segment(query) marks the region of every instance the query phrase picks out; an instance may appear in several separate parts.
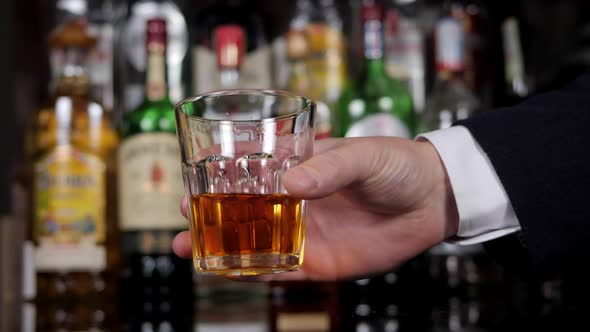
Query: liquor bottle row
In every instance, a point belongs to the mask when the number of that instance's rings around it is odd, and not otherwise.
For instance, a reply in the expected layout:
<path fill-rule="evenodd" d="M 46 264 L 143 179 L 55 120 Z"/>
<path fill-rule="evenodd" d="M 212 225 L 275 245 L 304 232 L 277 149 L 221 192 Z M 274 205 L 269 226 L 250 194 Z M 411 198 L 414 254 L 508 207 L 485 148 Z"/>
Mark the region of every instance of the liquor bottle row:
<path fill-rule="evenodd" d="M 441 294 L 422 272 L 412 267 L 378 277 L 339 284 L 323 283 L 312 289 L 296 284 L 288 287 L 287 292 L 276 288 L 269 297 L 225 298 L 199 298 L 193 303 L 184 303 L 193 310 L 172 305 L 166 300 L 155 302 L 138 299 L 125 304 L 137 307 L 137 316 L 130 317 L 125 311 L 113 311 L 113 307 L 105 306 L 100 303 L 85 304 L 76 302 L 65 305 L 50 303 L 26 304 L 23 309 L 23 332 L 43 330 L 32 325 L 36 321 L 47 330 L 80 331 L 196 331 L 200 332 L 229 331 L 285 332 L 292 331 L 352 331 L 493 331 L 512 330 L 512 326 L 537 326 L 546 321 L 554 323 L 560 322 L 571 325 L 563 310 L 564 303 L 571 304 L 568 299 L 568 288 L 560 282 L 539 283 L 533 280 L 516 279 L 493 286 L 472 286 L 447 294 Z"/>
<path fill-rule="evenodd" d="M 183 191 L 173 104 L 188 95 L 219 89 L 248 88 L 282 88 L 312 97 L 318 103 L 317 138 L 332 136 L 356 137 L 378 135 L 410 138 L 423 131 L 443 128 L 482 109 L 483 76 L 480 72 L 478 35 L 471 30 L 475 4 L 450 1 L 437 12 L 432 28 L 437 80 L 430 90 L 427 85 L 428 32 L 417 16 L 414 2 L 395 1 L 387 6 L 377 1 L 366 1 L 344 8 L 329 0 L 297 0 L 285 32 L 271 37 L 268 18 L 246 1 L 219 1 L 191 12 L 188 2 L 184 7 L 170 0 L 141 0 L 123 4 L 110 1 L 59 0 L 57 24 L 49 36 L 52 96 L 36 114 L 28 135 L 30 210 L 29 236 L 24 247 L 24 294 L 30 305 L 49 310 L 40 313 L 35 325 L 40 329 L 72 329 L 72 319 L 84 317 L 100 326 L 109 314 L 104 309 L 117 302 L 124 320 L 132 331 L 149 316 L 161 326 L 191 316 L 193 294 L 205 298 L 262 297 L 281 289 L 323 289 L 320 284 L 247 285 L 207 276 L 194 276 L 190 263 L 171 254 L 173 236 L 187 226 L 178 209 Z M 451 287 L 472 281 L 478 270 L 471 261 L 480 251 L 462 251 L 444 246 L 432 249 L 430 264 L 434 273 L 443 273 Z M 509 69 L 512 87 L 523 95 L 526 91 L 515 21 L 506 21 L 507 52 L 514 61 Z M 355 31 L 357 25 L 360 45 L 346 37 Z M 352 70 L 351 64 L 358 63 L 359 71 Z"/>
<path fill-rule="evenodd" d="M 156 320 L 177 315 L 184 316 L 192 314 L 192 269 L 190 263 L 171 254 L 172 239 L 177 232 L 186 228 L 186 222 L 178 211 L 183 191 L 173 109 L 166 82 L 167 25 L 164 19 L 153 18 L 145 26 L 146 73 L 144 102 L 133 111 L 126 114 L 117 131 L 104 107 L 93 99 L 87 58 L 98 41 L 89 33 L 85 22 L 72 19 L 52 32 L 49 42 L 54 54 L 60 57 L 52 98 L 46 102 L 34 118 L 30 136 L 31 222 L 24 252 L 24 299 L 40 313 L 34 327 L 40 330 L 85 329 L 110 321 L 114 310 L 119 310 L 132 327 L 137 318 L 150 314 Z"/>
<path fill-rule="evenodd" d="M 93 34 L 99 37 L 98 50 L 94 53 L 91 69 L 93 93 L 107 109 L 114 109 L 114 119 L 117 124 L 124 114 L 136 108 L 143 101 L 144 80 L 147 63 L 144 55 L 145 21 L 151 17 L 163 17 L 168 25 L 167 76 L 171 101 L 175 103 L 188 96 L 224 88 L 275 88 L 291 90 L 307 95 L 319 103 L 318 135 L 345 136 L 342 128 L 350 115 L 340 101 L 349 90 L 361 89 L 358 79 L 364 74 L 365 30 L 362 7 L 372 3 L 381 8 L 377 18 L 380 24 L 381 45 L 373 45 L 381 49 L 386 74 L 400 82 L 412 97 L 412 113 L 419 115 L 410 133 L 431 128 L 437 115 L 421 115 L 427 107 L 435 113 L 445 106 L 439 104 L 449 93 L 456 98 L 467 100 L 468 108 L 460 117 L 475 109 L 483 110 L 517 100 L 527 95 L 531 89 L 529 77 L 525 73 L 519 22 L 513 10 L 494 10 L 493 21 L 489 9 L 492 5 L 476 0 L 381 0 L 351 0 L 343 3 L 330 0 L 301 0 L 290 2 L 225 0 L 213 2 L 195 2 L 164 0 L 137 0 L 122 2 L 82 0 L 59 0 L 58 5 L 58 24 L 74 17 L 82 17 L 88 20 Z M 218 45 L 218 29 L 224 30 L 228 26 L 233 27 L 234 46 Z M 219 46 L 232 49 L 231 59 L 217 56 Z M 492 91 L 498 79 L 505 81 L 501 92 Z M 62 57 L 52 55 L 53 68 L 58 68 Z M 500 69 L 492 57 L 504 55 Z M 453 121 L 445 112 L 443 123 Z M 54 78 L 59 71 L 54 69 Z"/>

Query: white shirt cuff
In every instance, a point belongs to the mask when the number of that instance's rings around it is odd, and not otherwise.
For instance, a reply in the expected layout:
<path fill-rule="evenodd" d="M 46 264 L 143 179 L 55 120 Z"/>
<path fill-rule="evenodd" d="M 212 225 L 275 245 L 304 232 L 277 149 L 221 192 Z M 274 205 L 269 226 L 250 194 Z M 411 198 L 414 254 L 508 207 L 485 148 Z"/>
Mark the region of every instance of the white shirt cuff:
<path fill-rule="evenodd" d="M 455 198 L 460 219 L 458 232 L 455 237 L 446 241 L 456 244 L 467 245 L 480 243 L 513 233 L 520 230 L 520 225 L 505 191 L 488 157 L 466 128 L 462 126 L 457 126 L 446 129 L 439 130 L 419 135 L 418 138 L 426 139 L 435 147 L 447 171 Z"/>

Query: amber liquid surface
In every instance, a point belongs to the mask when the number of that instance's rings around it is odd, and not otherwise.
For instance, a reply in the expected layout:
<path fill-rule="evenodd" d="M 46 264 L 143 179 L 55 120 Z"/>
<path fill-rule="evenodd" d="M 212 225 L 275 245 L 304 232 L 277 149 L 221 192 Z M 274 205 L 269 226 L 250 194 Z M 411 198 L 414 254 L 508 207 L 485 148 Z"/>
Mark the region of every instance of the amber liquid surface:
<path fill-rule="evenodd" d="M 193 253 L 196 258 L 205 258 L 214 256 L 267 254 L 290 254 L 299 255 L 303 246 L 304 232 L 304 202 L 300 199 L 280 194 L 267 195 L 253 194 L 203 194 L 191 196 Z"/>

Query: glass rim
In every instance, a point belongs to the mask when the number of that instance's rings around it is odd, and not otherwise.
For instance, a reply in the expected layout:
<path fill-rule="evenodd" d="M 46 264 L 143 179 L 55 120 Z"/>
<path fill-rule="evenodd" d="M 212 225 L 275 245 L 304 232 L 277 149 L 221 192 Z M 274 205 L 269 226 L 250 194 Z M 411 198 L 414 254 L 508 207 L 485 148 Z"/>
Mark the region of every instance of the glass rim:
<path fill-rule="evenodd" d="M 175 113 L 179 113 L 188 118 L 193 120 L 205 122 L 223 123 L 246 123 L 276 121 L 293 118 L 299 115 L 309 112 L 316 107 L 316 103 L 311 98 L 293 93 L 288 91 L 271 89 L 227 89 L 208 92 L 183 99 L 174 106 Z M 200 116 L 187 114 L 181 109 L 184 105 L 208 98 L 224 96 L 249 95 L 247 94 L 260 96 L 264 97 L 267 96 L 282 97 L 299 100 L 306 106 L 296 111 L 291 112 L 287 114 L 263 118 L 256 120 L 243 120 L 221 119 L 211 119 Z"/>

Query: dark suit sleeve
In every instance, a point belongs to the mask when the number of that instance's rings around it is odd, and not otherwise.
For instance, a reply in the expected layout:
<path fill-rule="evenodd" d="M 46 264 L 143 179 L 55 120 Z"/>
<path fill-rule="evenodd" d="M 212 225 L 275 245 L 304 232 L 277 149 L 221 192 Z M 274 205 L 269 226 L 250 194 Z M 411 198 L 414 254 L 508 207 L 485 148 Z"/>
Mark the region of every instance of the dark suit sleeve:
<path fill-rule="evenodd" d="M 534 97 L 517 106 L 490 111 L 456 124 L 466 126 L 490 159 L 509 197 L 522 229 L 519 240 L 535 270 L 542 272 L 554 272 L 580 264 L 580 260 L 590 262 L 590 173 L 590 74 L 587 74 L 564 89 Z"/>

